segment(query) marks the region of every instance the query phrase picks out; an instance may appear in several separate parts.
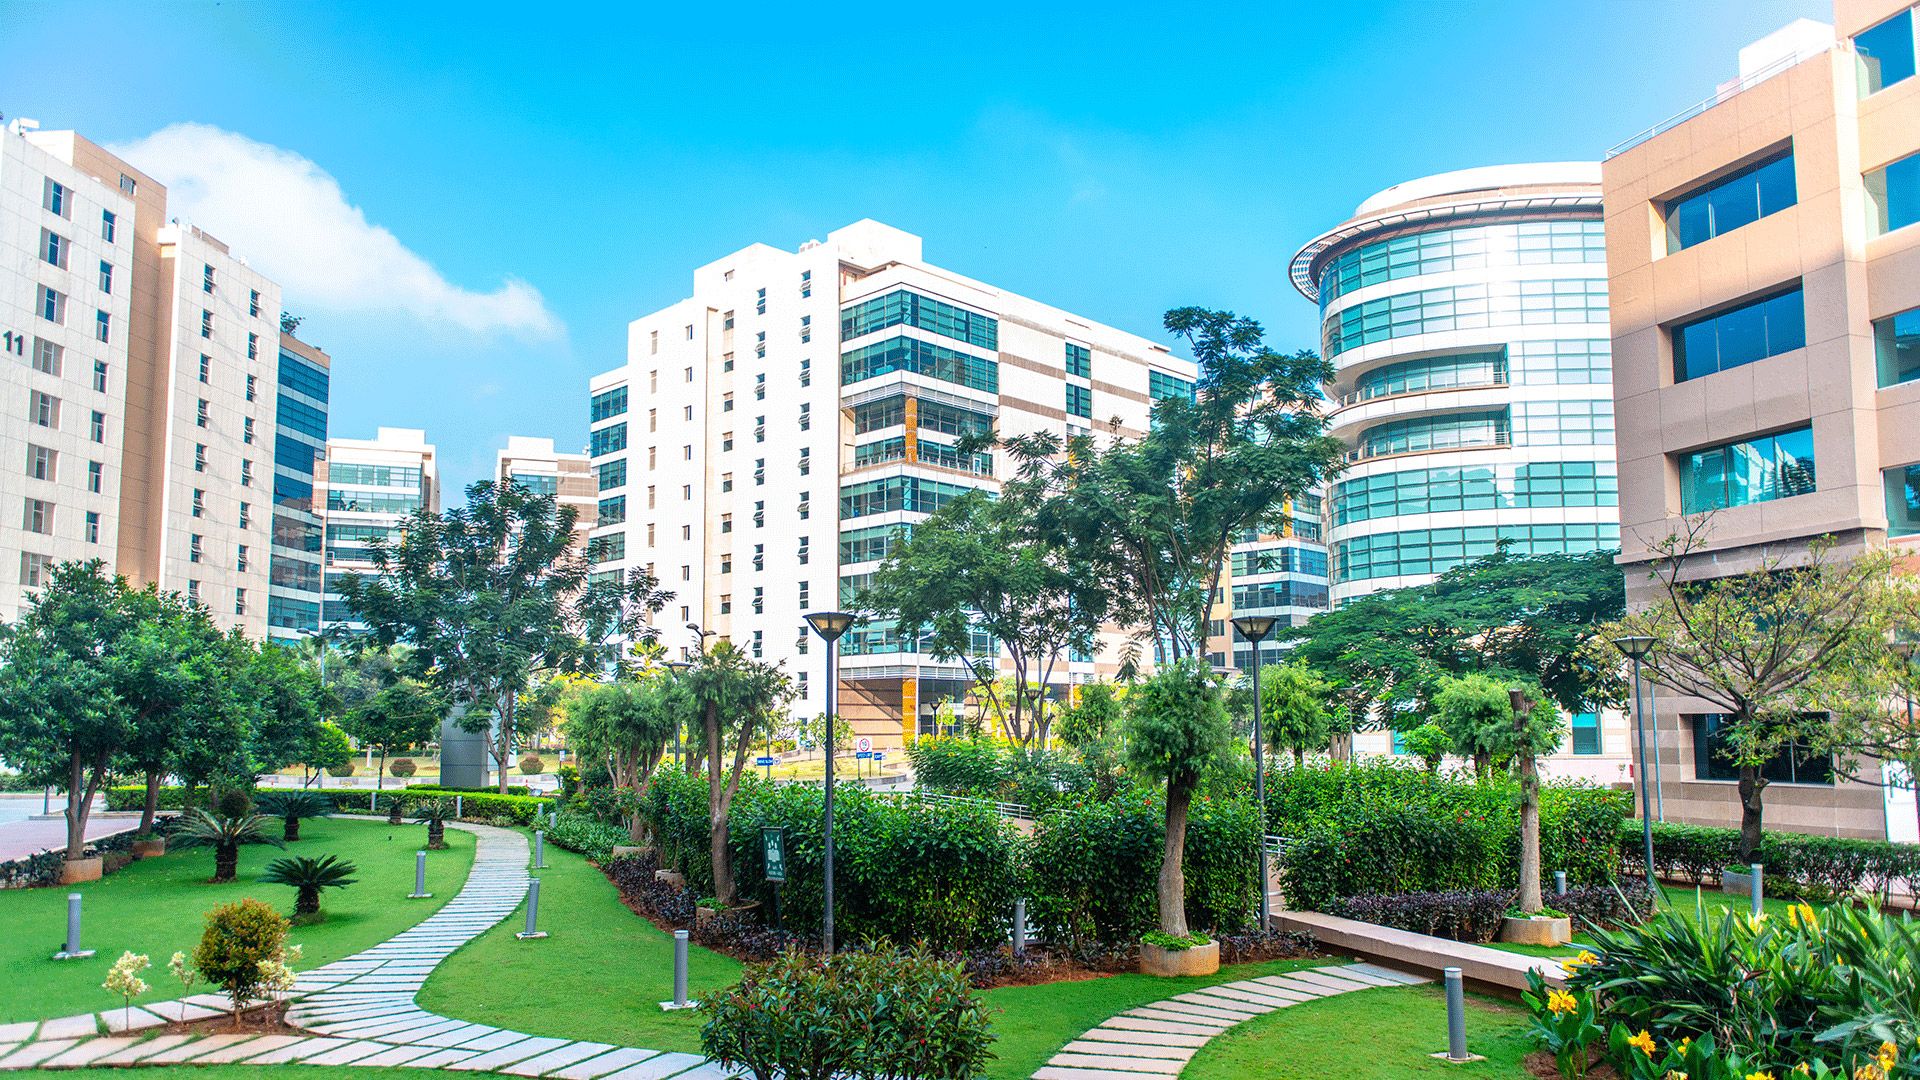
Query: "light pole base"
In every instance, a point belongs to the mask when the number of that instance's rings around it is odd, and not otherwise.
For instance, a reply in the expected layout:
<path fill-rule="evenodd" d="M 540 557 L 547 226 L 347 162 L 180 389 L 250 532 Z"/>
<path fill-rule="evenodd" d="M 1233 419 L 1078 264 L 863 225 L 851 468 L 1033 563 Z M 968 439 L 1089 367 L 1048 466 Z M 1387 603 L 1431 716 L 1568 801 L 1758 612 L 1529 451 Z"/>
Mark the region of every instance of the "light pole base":
<path fill-rule="evenodd" d="M 691 1000 L 684 1002 L 663 1001 L 658 1004 L 662 1011 L 677 1011 L 697 1008 L 697 1002 Z"/>
<path fill-rule="evenodd" d="M 89 958 L 94 956 L 96 951 L 91 949 L 85 949 L 71 952 L 63 949 L 51 955 L 53 960 L 76 960 Z"/>
<path fill-rule="evenodd" d="M 1427 1056 L 1433 1059 L 1452 1064 L 1466 1064 L 1486 1060 L 1482 1055 L 1470 1054 L 1461 1058 L 1453 1058 L 1449 1052 L 1442 1051 L 1433 1053 Z"/>
<path fill-rule="evenodd" d="M 549 936 L 547 932 L 541 931 L 526 932 L 524 931 L 516 933 L 516 938 L 520 940 L 532 940 L 543 939 Z"/>
<path fill-rule="evenodd" d="M 429 892 L 407 894 L 407 899 L 423 899 L 430 898 L 434 895 Z"/>

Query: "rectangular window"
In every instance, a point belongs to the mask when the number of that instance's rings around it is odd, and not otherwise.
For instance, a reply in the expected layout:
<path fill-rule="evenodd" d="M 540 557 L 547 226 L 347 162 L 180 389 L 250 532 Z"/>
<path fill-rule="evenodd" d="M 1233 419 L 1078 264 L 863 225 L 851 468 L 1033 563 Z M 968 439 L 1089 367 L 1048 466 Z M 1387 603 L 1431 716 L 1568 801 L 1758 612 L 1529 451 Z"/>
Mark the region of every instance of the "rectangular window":
<path fill-rule="evenodd" d="M 1728 718 L 1722 714 L 1694 714 L 1683 717 L 1693 733 L 1695 774 L 1697 780 L 1735 781 L 1739 778 L 1739 768 L 1729 760 L 1725 729 Z M 1771 783 L 1827 785 L 1834 783 L 1831 757 L 1813 754 L 1809 748 L 1795 742 L 1777 753 L 1760 768 L 1761 775 Z"/>
<path fill-rule="evenodd" d="M 1920 222 L 1920 152 L 1890 163 L 1884 167 L 1865 174 L 1864 179 L 1871 208 L 1874 235 L 1881 235 Z"/>
<path fill-rule="evenodd" d="M 722 412 L 729 412 L 733 411 L 734 405 L 734 398 L 732 392 L 723 393 L 722 406 Z"/>
<path fill-rule="evenodd" d="M 764 544 L 755 544 L 753 549 L 752 562 L 753 570 L 762 572 L 765 568 L 764 561 Z"/>
<path fill-rule="evenodd" d="M 757 290 L 756 299 L 756 313 L 763 315 L 766 313 L 766 288 L 761 288 Z"/>
<path fill-rule="evenodd" d="M 810 537 L 803 536 L 798 539 L 797 556 L 797 562 L 801 565 L 808 565 L 810 558 Z"/>
<path fill-rule="evenodd" d="M 733 525 L 732 516 L 729 512 L 721 514 L 720 528 L 720 532 L 724 534 L 733 532 Z"/>
<path fill-rule="evenodd" d="M 602 526 L 622 523 L 627 520 L 626 496 L 616 496 L 598 501 L 598 510 L 597 525 Z"/>
<path fill-rule="evenodd" d="M 252 478 L 252 464 L 251 460 L 243 459 L 240 475 L 240 484 L 244 487 L 250 487 Z"/>
<path fill-rule="evenodd" d="M 249 402 L 255 401 L 257 397 L 257 380 L 255 375 L 247 375 L 245 378 L 245 400 Z"/>
<path fill-rule="evenodd" d="M 207 448 L 205 444 L 196 444 L 194 452 L 194 472 L 205 472 L 207 465 Z"/>
<path fill-rule="evenodd" d="M 203 309 L 200 327 L 200 335 L 204 338 L 211 338 L 213 330 L 213 315 L 211 311 Z"/>
<path fill-rule="evenodd" d="M 811 419 L 810 408 L 810 403 L 802 403 L 800 407 L 799 424 L 799 429 L 804 432 L 810 430 Z"/>
<path fill-rule="evenodd" d="M 20 581 L 23 587 L 36 588 L 46 584 L 52 563 L 51 557 L 43 554 L 22 551 Z"/>
<path fill-rule="evenodd" d="M 51 449 L 30 444 L 27 448 L 27 474 L 34 479 L 52 482 L 57 479 L 57 452 Z"/>
<path fill-rule="evenodd" d="M 761 443 L 765 441 L 765 416 L 758 416 L 755 418 L 754 435 L 754 439 L 756 443 Z"/>
<path fill-rule="evenodd" d="M 763 643 L 764 631 L 755 629 L 752 633 L 751 648 L 751 655 L 755 658 L 761 658 L 763 654 L 764 641 Z"/>
<path fill-rule="evenodd" d="M 24 514 L 23 527 L 29 532 L 39 534 L 51 534 L 53 530 L 53 504 L 44 500 L 29 498 L 24 502 Z"/>
<path fill-rule="evenodd" d="M 802 343 L 810 343 L 811 339 L 811 315 L 801 317 L 800 334 L 800 339 Z"/>
<path fill-rule="evenodd" d="M 810 516 L 810 492 L 806 491 L 801 491 L 797 509 L 798 511 L 798 517 L 802 520 L 807 520 Z"/>
<path fill-rule="evenodd" d="M 257 318 L 260 314 L 260 305 L 261 295 L 258 290 L 250 290 L 249 305 L 249 315 Z"/>
<path fill-rule="evenodd" d="M 88 467 L 88 492 L 97 494 L 102 493 L 103 487 L 104 467 L 103 463 L 96 461 L 90 461 Z"/>
<path fill-rule="evenodd" d="M 103 310 L 96 310 L 96 339 L 103 343 L 111 343 L 111 314 Z"/>
<path fill-rule="evenodd" d="M 1920 379 L 1920 307 L 1873 321 L 1872 326 L 1874 337 L 1879 386 L 1884 388 Z"/>
<path fill-rule="evenodd" d="M 115 242 L 117 219 L 113 212 L 102 210 L 101 236 L 103 240 L 110 244 Z"/>
<path fill-rule="evenodd" d="M 236 615 L 246 615 L 246 590 L 243 588 L 236 588 L 235 595 L 234 611 Z"/>
<path fill-rule="evenodd" d="M 1674 253 L 1795 205 L 1797 193 L 1791 149 L 1668 201 L 1665 208 L 1668 254 Z"/>
<path fill-rule="evenodd" d="M 764 614 L 764 587 L 760 586 L 755 586 L 753 590 L 752 601 L 752 610 L 754 614 Z"/>
<path fill-rule="evenodd" d="M 799 476 L 809 476 L 811 468 L 810 447 L 801 447 L 798 465 Z"/>
<path fill-rule="evenodd" d="M 998 393 L 997 361 L 967 354 L 915 338 L 895 337 L 851 350 L 841 357 L 841 385 L 849 385 L 897 371 L 906 371 L 992 393 Z"/>
<path fill-rule="evenodd" d="M 44 228 L 40 232 L 41 239 L 39 247 L 40 254 L 44 261 L 60 269 L 64 270 L 68 268 L 68 254 L 72 245 L 65 237 Z"/>
<path fill-rule="evenodd" d="M 764 400 L 765 396 L 766 382 L 766 377 L 765 373 L 760 373 L 755 375 L 755 383 L 754 394 L 755 400 Z"/>
<path fill-rule="evenodd" d="M 622 458 L 597 465 L 597 489 L 603 491 L 625 485 L 627 476 L 626 459 Z"/>
<path fill-rule="evenodd" d="M 753 475 L 755 486 L 765 485 L 765 459 L 756 459 Z"/>
<path fill-rule="evenodd" d="M 1065 385 L 1066 399 L 1066 411 L 1069 415 L 1090 418 L 1092 408 L 1091 389 L 1070 383 Z"/>
<path fill-rule="evenodd" d="M 238 523 L 239 527 L 244 529 L 250 527 L 250 504 L 246 502 L 240 502 L 239 506 Z"/>
<path fill-rule="evenodd" d="M 800 289 L 800 294 L 802 298 L 810 298 L 812 291 L 811 270 L 801 272 Z"/>
<path fill-rule="evenodd" d="M 258 334 L 249 332 L 247 336 L 247 359 L 258 359 Z"/>
<path fill-rule="evenodd" d="M 1065 358 L 1067 374 L 1084 378 L 1091 378 L 1091 353 L 1087 347 L 1069 342 L 1065 344 Z"/>
<path fill-rule="evenodd" d="M 197 579 L 190 579 L 187 584 L 187 595 L 189 599 L 197 601 L 199 599 L 200 583 Z"/>
<path fill-rule="evenodd" d="M 248 545 L 236 545 L 236 569 L 243 572 L 247 570 L 249 565 L 249 552 Z"/>
<path fill-rule="evenodd" d="M 917 327 L 985 349 L 998 349 L 997 320 L 989 316 L 964 309 L 952 304 L 902 289 L 846 307 L 841 314 L 841 340 L 848 341 L 892 326 L 907 325 Z"/>
<path fill-rule="evenodd" d="M 85 513 L 84 530 L 84 537 L 87 543 L 99 543 L 101 516 L 99 512 L 89 511 Z"/>
<path fill-rule="evenodd" d="M 70 219 L 72 199 L 70 190 L 49 177 L 45 180 L 43 192 L 43 208 L 61 217 Z"/>
<path fill-rule="evenodd" d="M 590 400 L 590 423 L 595 423 L 626 413 L 628 405 L 628 387 L 619 386 L 592 396 Z"/>
<path fill-rule="evenodd" d="M 35 337 L 33 347 L 32 365 L 37 371 L 58 377 L 62 372 L 64 352 L 64 346 L 43 338 Z"/>
<path fill-rule="evenodd" d="M 590 435 L 590 456 L 598 457 L 624 450 L 627 445 L 627 427 L 625 422 L 593 430 Z"/>
<path fill-rule="evenodd" d="M 1920 463 L 1891 468 L 1884 473 L 1886 508 L 1889 520 L 1889 536 L 1895 537 L 1920 535 Z"/>
<path fill-rule="evenodd" d="M 211 295 L 215 290 L 215 269 L 209 264 L 203 264 L 203 291 Z"/>
<path fill-rule="evenodd" d="M 731 452 L 734 448 L 734 436 L 732 431 L 727 431 L 722 433 L 721 442 L 721 448 L 723 452 Z"/>
<path fill-rule="evenodd" d="M 731 575 L 733 567 L 731 553 L 726 553 L 721 556 L 720 567 L 720 573 L 724 575 Z"/>
<path fill-rule="evenodd" d="M 191 563 L 201 563 L 203 552 L 203 537 L 198 534 L 190 534 L 190 539 L 188 557 Z"/>
<path fill-rule="evenodd" d="M 99 263 L 99 287 L 101 292 L 111 295 L 113 282 L 113 264 L 102 259 Z"/>
<path fill-rule="evenodd" d="M 109 365 L 104 361 L 95 361 L 93 367 L 93 389 L 98 392 L 104 393 L 108 392 L 109 376 Z"/>
<path fill-rule="evenodd" d="M 1916 52 L 1912 8 L 1898 14 L 1854 36 L 1853 41 L 1855 51 L 1859 97 L 1864 97 L 1911 78 L 1916 71 Z"/>
<path fill-rule="evenodd" d="M 1570 718 L 1571 737 L 1570 742 L 1572 752 L 1577 755 L 1597 755 L 1602 753 L 1602 738 L 1600 718 L 1597 712 L 1589 711 L 1573 714 Z"/>
<path fill-rule="evenodd" d="M 205 354 L 201 354 L 199 358 L 198 375 L 200 383 L 210 383 L 210 377 L 211 357 Z"/>
<path fill-rule="evenodd" d="M 1816 477 L 1811 427 L 1806 427 L 1681 455 L 1680 470 L 1682 513 L 1690 514 L 1781 499 L 1815 491 Z"/>
<path fill-rule="evenodd" d="M 106 443 L 106 417 L 104 413 L 96 410 L 91 412 L 90 421 L 90 440 L 96 443 Z"/>
<path fill-rule="evenodd" d="M 799 379 L 800 386 L 804 388 L 810 386 L 811 379 L 810 366 L 810 358 L 803 358 L 801 361 Z"/>
<path fill-rule="evenodd" d="M 58 428 L 59 400 L 39 391 L 31 391 L 30 396 L 30 419 L 38 426 L 49 428 Z"/>
<path fill-rule="evenodd" d="M 1675 382 L 1685 381 L 1754 362 L 1805 347 L 1803 292 L 1797 283 L 1789 289 L 1674 326 L 1671 330 Z"/>
<path fill-rule="evenodd" d="M 721 478 L 721 488 L 722 492 L 731 492 L 733 489 L 733 473 L 724 473 Z"/>
<path fill-rule="evenodd" d="M 205 493 L 203 489 L 194 488 L 192 492 L 191 507 L 191 516 L 198 518 L 203 516 L 205 511 Z"/>
<path fill-rule="evenodd" d="M 40 317 L 55 324 L 64 325 L 64 316 L 66 297 L 61 293 L 45 285 L 39 285 L 35 310 Z"/>

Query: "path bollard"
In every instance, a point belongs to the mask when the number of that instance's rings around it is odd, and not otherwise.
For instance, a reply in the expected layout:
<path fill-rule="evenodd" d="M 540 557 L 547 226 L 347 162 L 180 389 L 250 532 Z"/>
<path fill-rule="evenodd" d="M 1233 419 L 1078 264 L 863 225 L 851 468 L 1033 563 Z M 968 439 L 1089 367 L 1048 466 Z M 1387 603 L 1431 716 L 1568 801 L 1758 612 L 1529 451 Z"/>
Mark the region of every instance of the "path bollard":
<path fill-rule="evenodd" d="M 544 869 L 544 831 L 536 830 L 535 835 L 535 868 Z"/>
<path fill-rule="evenodd" d="M 54 959 L 62 960 L 87 958 L 94 955 L 94 950 L 81 948 L 82 893 L 68 893 L 67 902 L 67 919 L 66 940 L 63 948 L 54 954 Z"/>
<path fill-rule="evenodd" d="M 1431 1057 L 1457 1064 L 1480 1059 L 1467 1051 L 1464 1010 L 1464 982 L 1462 969 L 1458 967 L 1446 967 L 1443 972 L 1448 1029 L 1448 1050 L 1442 1053 L 1434 1053 Z"/>
<path fill-rule="evenodd" d="M 1752 877 L 1751 902 L 1751 913 L 1756 919 L 1763 914 L 1763 864 L 1755 862 L 1750 865 L 1750 869 Z"/>
<path fill-rule="evenodd" d="M 674 935 L 674 971 L 673 975 L 674 995 L 673 1000 L 659 1003 L 663 1011 L 681 1010 L 695 1007 L 687 998 L 689 930 L 675 930 Z"/>
<path fill-rule="evenodd" d="M 526 929 L 515 936 L 521 940 L 541 939 L 547 936 L 546 932 L 537 929 L 540 879 L 531 877 L 528 884 Z"/>
<path fill-rule="evenodd" d="M 377 801 L 378 793 L 377 789 L 369 794 L 369 812 L 374 813 L 378 811 Z"/>
<path fill-rule="evenodd" d="M 1554 871 L 1553 876 L 1555 895 L 1564 896 L 1568 891 L 1568 884 L 1567 873 L 1564 871 Z"/>
<path fill-rule="evenodd" d="M 426 891 L 425 885 L 426 863 L 426 853 L 423 849 L 416 852 L 415 879 L 414 891 L 409 895 L 408 899 L 430 898 L 431 894 Z"/>
<path fill-rule="evenodd" d="M 455 795 L 456 806 L 454 818 L 459 819 L 463 817 L 463 795 Z"/>
<path fill-rule="evenodd" d="M 1012 931 L 1012 947 L 1014 956 L 1024 956 L 1026 949 L 1026 902 L 1024 898 L 1015 900 Z"/>

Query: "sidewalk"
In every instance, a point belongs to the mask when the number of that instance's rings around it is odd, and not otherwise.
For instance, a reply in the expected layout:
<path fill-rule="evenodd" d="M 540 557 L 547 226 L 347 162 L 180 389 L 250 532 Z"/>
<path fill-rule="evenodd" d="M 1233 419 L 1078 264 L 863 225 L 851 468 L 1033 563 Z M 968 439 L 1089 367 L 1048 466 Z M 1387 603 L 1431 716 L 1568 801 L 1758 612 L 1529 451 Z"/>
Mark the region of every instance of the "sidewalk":
<path fill-rule="evenodd" d="M 51 819 L 33 820 L 27 815 L 38 815 L 42 807 L 42 796 L 38 794 L 0 796 L 0 861 L 12 861 L 44 851 L 65 847 L 67 826 L 64 817 L 57 816 Z M 96 800 L 96 809 L 90 814 L 85 835 L 89 841 L 138 827 L 139 816 L 105 815 L 103 800 Z M 63 808 L 62 800 L 55 799 L 52 808 L 58 816 Z"/>

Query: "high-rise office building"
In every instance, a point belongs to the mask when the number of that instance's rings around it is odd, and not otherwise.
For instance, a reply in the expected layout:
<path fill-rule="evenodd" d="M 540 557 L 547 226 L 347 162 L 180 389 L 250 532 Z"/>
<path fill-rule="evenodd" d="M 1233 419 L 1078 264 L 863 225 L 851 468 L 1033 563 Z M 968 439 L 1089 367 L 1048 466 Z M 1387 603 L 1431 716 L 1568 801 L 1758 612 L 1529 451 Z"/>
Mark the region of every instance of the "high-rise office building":
<path fill-rule="evenodd" d="M 331 358 L 323 351 L 283 332 L 279 337 L 276 394 L 276 420 L 267 633 L 272 641 L 291 642 L 320 630 L 323 598 L 323 522 L 315 491 L 320 469 L 324 467 L 329 406 Z"/>
<path fill-rule="evenodd" d="M 280 291 L 212 236 L 168 217 L 165 187 L 72 131 L 39 132 L 29 121 L 10 124 L 4 152 L 7 260 L 0 292 L 10 306 L 4 340 L 19 339 L 28 355 L 14 353 L 18 417 L 20 460 L 33 489 L 22 496 L 19 532 L 0 531 L 20 571 L 0 596 L 11 615 L 53 560 L 98 557 L 137 584 L 153 583 L 199 600 L 219 624 L 262 638 L 267 626 L 274 371 Z"/>
<path fill-rule="evenodd" d="M 1904 0 L 1838 0 L 1835 27 L 1802 20 L 1742 51 L 1739 74 L 1706 100 L 1616 147 L 1603 164 L 1619 438 L 1622 552 L 1630 606 L 1650 602 L 1649 547 L 1710 512 L 1712 529 L 1685 572 L 1702 578 L 1753 570 L 1770 557 L 1790 557 L 1816 537 L 1833 537 L 1839 556 L 1888 541 L 1907 549 L 1920 534 L 1920 78 L 1915 78 L 1917 10 Z M 1835 781 L 1828 761 L 1789 750 L 1765 769 L 1767 825 L 1819 833 L 1914 838 L 1910 792 Z M 1720 718 L 1706 702 L 1661 691 L 1655 694 L 1658 786 L 1669 818 L 1720 825 L 1739 821 L 1733 770 L 1718 753 Z"/>
<path fill-rule="evenodd" d="M 401 523 L 417 510 L 440 511 L 440 496 L 436 452 L 423 430 L 380 427 L 372 440 L 333 438 L 327 441 L 324 474 L 315 491 L 325 522 L 325 597 L 321 613 L 323 630 L 350 633 L 365 629 L 352 616 L 337 591 L 336 580 L 345 573 L 373 573 L 375 569 L 369 543 L 376 538 L 398 542 Z"/>
<path fill-rule="evenodd" d="M 824 710 L 822 650 L 802 620 L 807 611 L 837 608 L 868 579 L 899 534 L 965 490 L 995 490 L 1007 464 L 991 453 L 960 453 L 955 442 L 972 430 L 1142 433 L 1155 398 L 1192 392 L 1195 367 L 1158 344 L 925 263 L 919 237 L 863 220 L 790 252 L 756 244 L 694 271 L 692 296 L 630 324 L 628 364 L 590 380 L 591 455 L 599 501 L 591 552 L 599 573 L 647 566 L 675 596 L 660 619 L 665 645 L 676 651 L 698 646 L 689 622 L 789 671 L 800 693 L 791 711 L 809 717 Z M 883 750 L 930 726 L 940 701 L 964 698 L 973 679 L 964 663 L 938 660 L 889 625 L 865 624 L 843 637 L 838 712 Z M 1062 663 L 1055 692 L 1114 669 L 1116 637 L 1096 655 Z"/>
<path fill-rule="evenodd" d="M 1293 285 L 1321 308 L 1322 352 L 1337 371 L 1327 389 L 1333 434 L 1347 446 L 1347 468 L 1328 487 L 1325 509 L 1331 590 L 1334 603 L 1383 589 L 1422 584 L 1505 543 L 1514 554 L 1576 553 L 1615 548 L 1618 542 L 1607 276 L 1598 166 L 1573 162 L 1475 168 L 1408 181 L 1371 196 L 1345 222 L 1308 242 L 1291 261 Z M 1551 766 L 1555 772 L 1615 781 L 1625 770 L 1628 735 L 1624 718 L 1595 709 L 1572 716 L 1569 742 Z M 1357 742 L 1362 750 L 1387 750 L 1389 736 L 1378 732 Z"/>
<path fill-rule="evenodd" d="M 584 553 L 591 533 L 599 522 L 599 497 L 593 471 L 586 453 L 557 453 L 553 439 L 509 435 L 506 447 L 498 452 L 495 476 L 496 481 L 516 483 L 538 494 L 555 496 L 558 504 L 575 509 L 574 546 Z"/>

